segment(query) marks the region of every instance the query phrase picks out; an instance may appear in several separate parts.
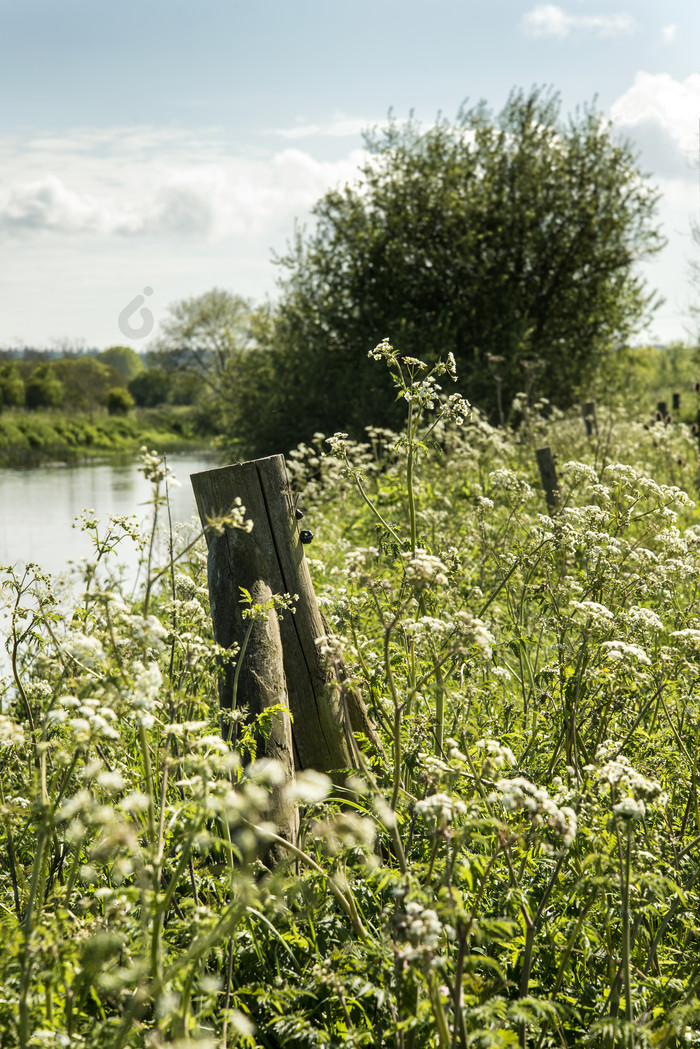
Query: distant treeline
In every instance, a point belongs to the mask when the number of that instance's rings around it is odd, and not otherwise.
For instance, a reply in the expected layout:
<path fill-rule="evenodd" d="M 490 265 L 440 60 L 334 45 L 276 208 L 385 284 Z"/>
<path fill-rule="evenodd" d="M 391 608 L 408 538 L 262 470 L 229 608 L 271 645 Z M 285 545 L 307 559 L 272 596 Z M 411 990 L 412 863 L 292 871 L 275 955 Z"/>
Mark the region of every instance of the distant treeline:
<path fill-rule="evenodd" d="M 154 368 L 149 355 L 141 356 L 128 346 L 115 346 L 103 351 L 89 350 L 40 350 L 29 348 L 0 351 L 0 411 L 7 409 L 36 411 L 42 409 L 65 410 L 71 412 L 92 412 L 106 408 L 109 414 L 124 415 L 134 406 L 151 407 L 167 404 L 176 405 L 191 405 L 195 403 L 201 382 L 190 375 L 170 373 L 158 363 Z"/>
<path fill-rule="evenodd" d="M 97 348 L 77 348 L 67 349 L 55 348 L 51 349 L 31 347 L 9 348 L 0 349 L 0 361 L 25 360 L 35 361 L 52 360 L 67 358 L 76 358 L 84 356 L 97 357 L 101 351 Z"/>

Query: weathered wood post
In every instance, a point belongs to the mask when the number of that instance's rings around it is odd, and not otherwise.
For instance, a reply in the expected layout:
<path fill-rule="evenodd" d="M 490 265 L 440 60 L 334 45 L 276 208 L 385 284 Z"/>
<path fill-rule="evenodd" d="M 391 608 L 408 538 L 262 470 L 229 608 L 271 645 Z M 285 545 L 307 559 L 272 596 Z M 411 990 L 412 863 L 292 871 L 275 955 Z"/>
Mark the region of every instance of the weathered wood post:
<path fill-rule="evenodd" d="M 587 438 L 598 434 L 598 428 L 595 401 L 589 401 L 582 404 L 582 415 L 586 430 Z"/>
<path fill-rule="evenodd" d="M 245 587 L 256 602 L 276 594 L 297 595 L 295 613 L 287 612 L 280 618 L 273 610 L 251 636 L 238 673 L 237 705 L 254 714 L 278 702 L 287 703 L 292 716 L 290 754 L 293 767 L 328 771 L 356 767 L 351 731 L 362 732 L 381 747 L 362 699 L 355 689 L 345 689 L 352 724 L 347 726 L 336 675 L 319 648 L 327 630 L 319 610 L 300 538 L 284 457 L 279 455 L 191 475 L 191 479 L 202 524 L 227 511 L 239 497 L 254 525 L 251 533 L 229 528 L 220 538 L 207 531 L 209 584 L 215 640 L 221 645 L 242 644 L 248 625 L 240 588 Z M 231 707 L 234 670 L 229 667 L 222 679 L 220 697 L 222 708 Z M 278 735 L 268 755 L 278 757 L 277 749 L 289 746 L 287 735 Z"/>
<path fill-rule="evenodd" d="M 560 509 L 559 496 L 559 488 L 554 459 L 551 449 L 549 446 L 535 450 L 542 483 L 545 492 L 548 510 L 551 516 Z"/>

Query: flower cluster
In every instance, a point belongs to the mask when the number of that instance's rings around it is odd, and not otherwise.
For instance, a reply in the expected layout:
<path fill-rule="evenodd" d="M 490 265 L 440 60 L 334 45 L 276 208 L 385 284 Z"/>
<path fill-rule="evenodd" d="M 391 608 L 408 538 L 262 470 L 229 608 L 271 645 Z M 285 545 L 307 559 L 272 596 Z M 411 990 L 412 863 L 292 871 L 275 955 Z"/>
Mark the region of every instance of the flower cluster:
<path fill-rule="evenodd" d="M 151 662 L 145 666 L 140 661 L 136 661 L 132 667 L 133 681 L 126 697 L 129 707 L 134 714 L 136 724 L 149 729 L 154 724 L 155 714 L 160 707 L 159 696 L 163 681 L 162 673 L 157 663 Z"/>
<path fill-rule="evenodd" d="M 388 363 L 392 364 L 396 362 L 398 355 L 394 348 L 389 342 L 388 338 L 385 338 L 368 353 L 368 357 L 376 361 L 386 360 Z"/>
<path fill-rule="evenodd" d="M 575 811 L 569 806 L 559 807 L 544 788 L 539 788 L 523 777 L 517 777 L 510 779 L 502 779 L 496 782 L 497 791 L 491 794 L 488 800 L 492 803 L 500 803 L 508 813 L 524 811 L 529 817 L 533 827 L 542 826 L 552 831 L 565 848 L 572 844 L 577 832 L 577 817 Z"/>
<path fill-rule="evenodd" d="M 648 778 L 637 771 L 622 753 L 606 761 L 610 754 L 615 754 L 616 749 L 613 743 L 607 742 L 596 752 L 596 762 L 604 762 L 598 766 L 587 766 L 586 771 L 593 773 L 598 784 L 612 789 L 614 798 L 619 798 L 613 805 L 613 811 L 615 815 L 626 818 L 639 818 L 645 814 L 647 805 L 662 806 L 666 804 L 667 796 L 659 782 Z"/>
<path fill-rule="evenodd" d="M 435 969 L 442 965 L 442 958 L 436 956 L 443 938 L 452 941 L 455 937 L 455 930 L 451 925 L 442 923 L 435 909 L 424 907 L 419 901 L 407 901 L 404 906 L 404 913 L 397 916 L 395 920 L 395 931 L 397 960 L 402 963 L 417 965 L 422 968 Z"/>
<path fill-rule="evenodd" d="M 246 518 L 246 510 L 242 503 L 240 497 L 236 497 L 231 507 L 225 512 L 207 519 L 207 531 L 216 536 L 222 536 L 227 529 L 237 529 L 249 533 L 253 530 L 253 520 Z"/>
<path fill-rule="evenodd" d="M 434 823 L 439 827 L 443 827 L 453 823 L 457 816 L 466 814 L 466 806 L 464 802 L 444 793 L 438 793 L 417 801 L 415 805 L 415 812 L 429 822 Z"/>
<path fill-rule="evenodd" d="M 6 715 L 0 713 L 0 747 L 21 746 L 24 741 L 24 730 L 22 725 L 17 723 Z"/>
<path fill-rule="evenodd" d="M 119 740 L 119 732 L 115 726 L 117 715 L 113 708 L 104 701 L 104 697 L 87 697 L 82 700 L 73 695 L 64 695 L 58 699 L 57 706 L 48 714 L 48 722 L 57 725 L 63 724 L 70 733 L 75 744 L 87 743 L 92 740 Z"/>
<path fill-rule="evenodd" d="M 448 580 L 446 567 L 441 559 L 419 548 L 413 555 L 410 551 L 403 555 L 406 561 L 405 570 L 405 578 L 407 582 L 419 590 L 438 585 L 447 585 Z"/>
<path fill-rule="evenodd" d="M 477 741 L 475 745 L 477 749 L 484 752 L 481 773 L 485 778 L 492 778 L 495 772 L 507 765 L 512 767 L 516 765 L 516 759 L 511 748 L 504 745 L 494 738 L 482 738 Z"/>
<path fill-rule="evenodd" d="M 632 643 L 628 643 L 621 640 L 612 640 L 601 643 L 601 648 L 605 653 L 608 659 L 618 662 L 632 660 L 639 665 L 651 666 L 651 661 L 640 645 Z"/>
<path fill-rule="evenodd" d="M 160 455 L 154 450 L 149 452 L 147 446 L 142 446 L 140 450 L 140 469 L 146 479 L 150 482 L 155 484 L 159 484 L 165 481 L 170 486 L 178 487 L 179 484 L 167 463 L 165 455 Z"/>

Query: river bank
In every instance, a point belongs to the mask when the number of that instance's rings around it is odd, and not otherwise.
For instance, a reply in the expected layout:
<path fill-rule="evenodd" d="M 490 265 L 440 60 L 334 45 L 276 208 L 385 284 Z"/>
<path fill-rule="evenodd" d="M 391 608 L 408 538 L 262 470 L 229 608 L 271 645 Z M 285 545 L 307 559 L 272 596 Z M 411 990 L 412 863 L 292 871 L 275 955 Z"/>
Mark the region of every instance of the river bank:
<path fill-rule="evenodd" d="M 200 421 L 188 406 L 163 408 L 135 409 L 125 416 L 110 415 L 106 412 L 78 413 L 70 414 L 59 410 L 29 411 L 18 409 L 3 411 L 0 415 L 0 468 L 24 468 L 52 463 L 72 463 L 110 456 L 128 456 L 136 453 L 144 445 L 167 453 L 212 450 L 215 434 L 202 432 Z"/>

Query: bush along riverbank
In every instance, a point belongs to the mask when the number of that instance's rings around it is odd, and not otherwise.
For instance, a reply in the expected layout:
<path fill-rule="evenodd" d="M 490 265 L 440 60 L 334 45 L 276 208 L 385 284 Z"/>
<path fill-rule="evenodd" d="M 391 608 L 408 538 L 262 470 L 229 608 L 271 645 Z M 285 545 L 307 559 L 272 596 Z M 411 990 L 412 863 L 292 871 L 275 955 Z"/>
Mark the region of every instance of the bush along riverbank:
<path fill-rule="evenodd" d="M 200 420 L 189 407 L 169 407 L 158 409 L 141 409 L 124 416 L 110 415 L 105 412 L 79 413 L 71 414 L 61 411 L 30 412 L 22 410 L 7 411 L 0 414 L 0 467 L 27 467 L 53 462 L 71 462 L 94 457 L 135 454 L 143 444 L 166 452 L 185 451 L 211 447 L 215 434 L 203 430 Z"/>

